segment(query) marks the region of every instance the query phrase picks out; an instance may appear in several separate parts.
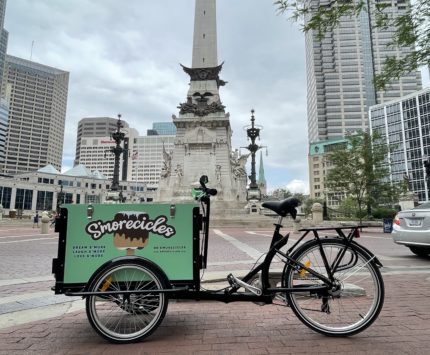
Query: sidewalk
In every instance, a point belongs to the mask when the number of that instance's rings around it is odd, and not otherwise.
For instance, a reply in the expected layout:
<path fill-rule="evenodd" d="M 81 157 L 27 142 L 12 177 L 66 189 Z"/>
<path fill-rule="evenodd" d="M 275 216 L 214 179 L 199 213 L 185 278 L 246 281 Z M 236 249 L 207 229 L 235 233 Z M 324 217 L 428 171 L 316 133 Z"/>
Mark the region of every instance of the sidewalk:
<path fill-rule="evenodd" d="M 428 339 L 430 339 L 430 278 L 428 274 L 415 274 L 406 286 L 404 275 L 385 275 L 386 292 L 385 305 L 378 320 L 364 332 L 349 338 L 332 338 L 315 333 L 298 321 L 288 307 L 277 305 L 260 306 L 245 302 L 226 304 L 215 302 L 171 302 L 164 320 L 161 325 L 150 338 L 143 342 L 129 345 L 116 345 L 108 343 L 93 331 L 87 320 L 82 300 L 79 309 L 58 317 L 0 330 L 0 355 L 21 354 L 118 354 L 122 353 L 139 354 L 268 354 L 272 353 L 289 354 L 319 354 L 323 353 L 336 354 L 428 354 Z"/>

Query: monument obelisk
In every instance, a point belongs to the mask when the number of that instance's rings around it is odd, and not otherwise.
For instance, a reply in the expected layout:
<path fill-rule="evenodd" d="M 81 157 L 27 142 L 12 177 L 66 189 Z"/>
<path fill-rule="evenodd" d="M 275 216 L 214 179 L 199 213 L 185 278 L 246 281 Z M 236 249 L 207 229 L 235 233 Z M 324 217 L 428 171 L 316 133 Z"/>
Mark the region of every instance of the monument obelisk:
<path fill-rule="evenodd" d="M 182 66 L 184 71 L 190 76 L 190 83 L 186 101 L 179 104 L 179 116 L 172 115 L 173 123 L 178 127 L 173 152 L 164 151 L 164 166 L 159 184 L 158 201 L 180 201 L 191 199 L 191 185 L 197 181 L 201 175 L 207 175 L 209 179 L 209 185 L 218 189 L 217 199 L 224 201 L 245 201 L 247 177 L 245 169 L 246 157 L 240 156 L 237 151 L 232 151 L 231 140 L 232 132 L 229 119 L 229 115 L 220 101 L 219 88 L 227 83 L 218 77 L 223 65 L 218 63 L 217 49 L 216 7 L 216 0 L 195 0 L 195 14 L 192 59 L 192 68 Z"/>

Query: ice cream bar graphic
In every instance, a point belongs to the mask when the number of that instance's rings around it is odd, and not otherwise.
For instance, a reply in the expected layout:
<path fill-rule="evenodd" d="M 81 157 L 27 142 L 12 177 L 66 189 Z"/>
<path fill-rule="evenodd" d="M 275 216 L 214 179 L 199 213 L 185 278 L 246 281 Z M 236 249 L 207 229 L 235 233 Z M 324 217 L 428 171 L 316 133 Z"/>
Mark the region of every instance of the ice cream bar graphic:
<path fill-rule="evenodd" d="M 143 212 L 126 211 L 122 212 L 117 212 L 113 220 L 118 222 L 125 221 L 121 223 L 124 227 L 119 229 L 115 231 L 113 239 L 115 247 L 121 250 L 127 250 L 127 255 L 134 255 L 134 251 L 137 249 L 142 249 L 148 244 L 149 240 L 149 234 L 148 230 L 143 229 L 139 228 L 127 228 L 131 223 L 136 226 L 146 222 L 148 214 Z"/>

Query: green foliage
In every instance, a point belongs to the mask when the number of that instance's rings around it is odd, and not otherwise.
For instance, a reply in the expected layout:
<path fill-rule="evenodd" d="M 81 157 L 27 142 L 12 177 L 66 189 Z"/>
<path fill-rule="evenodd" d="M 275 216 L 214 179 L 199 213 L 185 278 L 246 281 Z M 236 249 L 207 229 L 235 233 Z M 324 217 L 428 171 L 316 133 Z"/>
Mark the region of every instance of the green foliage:
<path fill-rule="evenodd" d="M 358 210 L 358 205 L 356 200 L 351 197 L 346 197 L 346 198 L 342 200 L 340 204 L 339 209 L 344 215 L 348 217 L 352 217 L 357 216 Z"/>
<path fill-rule="evenodd" d="M 274 198 L 283 199 L 293 196 L 293 195 L 288 189 L 282 188 L 278 188 L 273 191 L 272 195 Z"/>
<path fill-rule="evenodd" d="M 347 136 L 348 146 L 341 146 L 328 154 L 327 160 L 331 166 L 327 173 L 326 178 L 325 185 L 330 192 L 338 192 L 345 193 L 356 203 L 357 209 L 356 214 L 361 217 L 366 214 L 370 214 L 371 206 L 377 206 L 382 202 L 386 203 L 389 202 L 398 201 L 399 194 L 402 192 L 403 184 L 394 184 L 387 180 L 389 173 L 387 166 L 384 164 L 388 151 L 387 145 L 376 135 L 371 136 L 368 132 Z"/>
<path fill-rule="evenodd" d="M 383 207 L 375 209 L 372 212 L 372 216 L 376 219 L 392 218 L 396 215 L 397 211 L 396 209 L 386 208 Z"/>
<path fill-rule="evenodd" d="M 405 2 L 404 6 L 408 6 L 407 10 L 401 14 L 395 11 L 390 4 L 375 0 L 368 0 L 371 14 L 375 20 L 373 25 L 381 31 L 394 28 L 391 39 L 387 46 L 394 48 L 408 48 L 408 53 L 400 57 L 393 55 L 385 58 L 382 70 L 375 78 L 374 82 L 376 88 L 382 90 L 394 79 L 398 79 L 403 75 L 415 71 L 422 66 L 430 65 L 430 0 L 414 0 L 410 6 Z M 367 11 L 367 0 L 333 0 L 325 6 L 319 6 L 318 2 L 310 0 L 280 0 L 274 1 L 279 13 L 288 13 L 291 19 L 298 21 L 305 19 L 303 26 L 303 32 L 314 31 L 321 40 L 326 33 L 339 26 L 341 19 L 359 16 L 363 11 Z"/>

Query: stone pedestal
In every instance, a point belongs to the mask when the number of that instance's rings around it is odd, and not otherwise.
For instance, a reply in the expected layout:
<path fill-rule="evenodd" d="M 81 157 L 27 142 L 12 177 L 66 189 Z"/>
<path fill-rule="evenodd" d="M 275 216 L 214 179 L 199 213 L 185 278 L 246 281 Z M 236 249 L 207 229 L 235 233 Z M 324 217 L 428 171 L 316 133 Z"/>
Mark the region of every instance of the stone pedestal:
<path fill-rule="evenodd" d="M 44 211 L 43 211 L 41 215 L 41 234 L 49 234 L 49 224 L 50 220 L 48 212 Z"/>
<path fill-rule="evenodd" d="M 298 231 L 301 229 L 301 218 L 297 216 L 296 219 L 293 220 L 293 233 L 297 234 L 301 232 Z"/>
<path fill-rule="evenodd" d="M 312 214 L 312 222 L 316 224 L 322 223 L 323 221 L 323 206 L 319 203 L 314 203 L 312 206 L 311 210 Z"/>
<path fill-rule="evenodd" d="M 248 213 L 252 215 L 256 215 L 260 214 L 260 205 L 258 201 L 250 200 L 246 206 L 245 208 L 248 212 Z"/>

